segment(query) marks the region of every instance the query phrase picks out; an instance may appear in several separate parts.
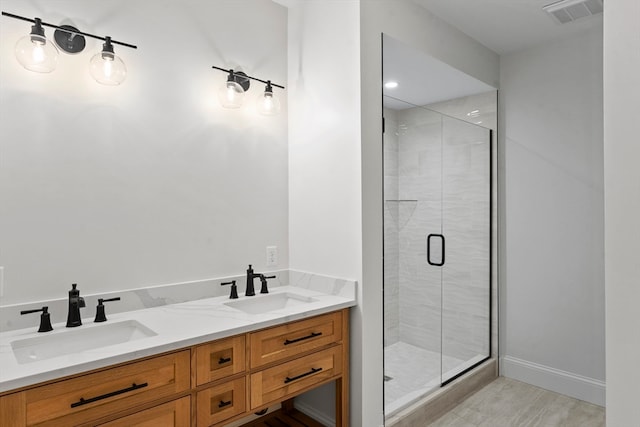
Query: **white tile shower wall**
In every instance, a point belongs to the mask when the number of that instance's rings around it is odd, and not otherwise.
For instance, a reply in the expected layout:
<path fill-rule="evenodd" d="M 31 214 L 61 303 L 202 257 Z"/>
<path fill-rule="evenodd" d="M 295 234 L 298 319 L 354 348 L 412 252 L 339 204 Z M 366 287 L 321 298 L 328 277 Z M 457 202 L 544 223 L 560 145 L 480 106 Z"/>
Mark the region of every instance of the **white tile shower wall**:
<path fill-rule="evenodd" d="M 398 147 L 398 198 L 402 200 L 393 211 L 397 216 L 399 277 L 399 340 L 432 351 L 440 351 L 464 359 L 488 353 L 489 277 L 489 145 L 476 143 L 488 137 L 488 131 L 418 108 L 396 111 L 394 126 Z M 468 112 L 478 109 L 484 114 L 483 120 L 495 127 L 495 92 L 440 103 L 436 107 L 445 114 L 478 121 L 477 117 L 466 116 Z M 433 268 L 426 263 L 426 235 L 439 232 L 447 233 L 447 269 Z M 394 259 L 395 242 L 389 240 L 396 236 L 391 233 L 385 235 L 385 270 L 389 267 L 388 259 Z M 385 326 L 385 344 L 391 344 L 395 332 Z M 389 186 L 393 177 L 385 173 L 385 185 Z M 385 156 L 392 155 L 389 144 L 385 149 Z M 391 228 L 385 215 L 385 232 Z M 443 152 L 441 141 L 442 137 L 447 141 Z M 385 292 L 389 278 L 385 272 Z M 393 132 L 387 122 L 387 135 Z M 446 280 L 446 286 L 441 288 L 441 279 Z M 445 218 L 443 230 L 441 218 Z M 442 169 L 443 159 L 446 166 Z"/>
<path fill-rule="evenodd" d="M 384 113 L 386 130 L 383 137 L 384 160 L 384 233 L 385 238 L 384 255 L 384 347 L 399 341 L 399 268 L 398 233 L 401 208 L 404 217 L 404 206 L 400 206 L 398 199 L 398 124 L 395 110 L 385 109 Z"/>

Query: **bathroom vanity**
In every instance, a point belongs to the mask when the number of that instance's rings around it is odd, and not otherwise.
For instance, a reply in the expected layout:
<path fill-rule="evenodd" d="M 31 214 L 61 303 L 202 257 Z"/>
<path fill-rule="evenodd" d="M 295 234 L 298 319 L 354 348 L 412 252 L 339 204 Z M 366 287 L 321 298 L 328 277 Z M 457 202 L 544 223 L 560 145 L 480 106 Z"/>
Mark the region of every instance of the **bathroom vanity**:
<path fill-rule="evenodd" d="M 322 294 L 306 290 L 296 290 L 297 295 L 309 297 L 312 302 L 255 314 L 247 313 L 228 306 L 228 299 L 217 298 L 121 315 L 125 320 L 110 318 L 109 322 L 138 322 L 158 333 L 153 336 L 74 355 L 57 356 L 41 361 L 15 363 L 20 357 L 13 355 L 14 369 L 24 374 L 1 374 L 3 390 L 0 394 L 0 426 L 64 425 L 85 426 L 222 426 L 281 403 L 283 412 L 293 408 L 292 398 L 323 384 L 334 382 L 336 390 L 336 424 L 342 426 L 348 425 L 349 330 L 349 307 L 355 304 L 355 299 Z M 24 332 L 2 333 L 0 358 L 8 361 L 9 352 L 17 353 L 16 344 L 35 337 L 23 338 Z M 217 327 L 196 322 L 193 333 L 188 331 L 193 318 L 206 315 L 205 306 L 211 316 L 227 320 Z M 174 324 L 174 330 L 163 337 L 155 320 Z M 272 295 L 279 293 L 291 296 L 291 290 L 276 290 Z M 122 357 L 129 359 L 119 363 L 109 363 Z M 102 326 L 90 325 L 98 334 Z M 180 339 L 178 329 L 183 329 L 185 336 Z M 25 384 L 16 388 L 8 384 Z"/>

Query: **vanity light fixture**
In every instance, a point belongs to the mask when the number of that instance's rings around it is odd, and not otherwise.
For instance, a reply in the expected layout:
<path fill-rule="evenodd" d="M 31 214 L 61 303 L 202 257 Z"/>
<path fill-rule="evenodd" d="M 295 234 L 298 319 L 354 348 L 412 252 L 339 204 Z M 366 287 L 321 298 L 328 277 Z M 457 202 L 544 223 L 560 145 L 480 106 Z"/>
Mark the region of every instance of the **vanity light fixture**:
<path fill-rule="evenodd" d="M 53 43 L 45 37 L 45 33 L 40 18 L 35 18 L 30 34 L 20 38 L 16 44 L 15 51 L 16 57 L 19 63 L 25 68 L 31 71 L 42 73 L 47 73 L 51 72 L 56 68 L 58 59 L 58 51 Z"/>
<path fill-rule="evenodd" d="M 263 115 L 275 115 L 279 113 L 280 109 L 280 101 L 273 93 L 272 83 L 268 80 L 264 92 L 257 97 L 256 107 L 258 112 Z"/>
<path fill-rule="evenodd" d="M 112 42 L 110 37 L 107 36 L 101 52 L 95 54 L 90 61 L 90 72 L 93 78 L 99 83 L 107 85 L 118 85 L 124 81 L 127 71 L 125 64 L 120 57 L 115 55 Z"/>
<path fill-rule="evenodd" d="M 398 82 L 394 81 L 389 81 L 384 84 L 384 86 L 385 88 L 390 89 L 394 89 L 398 87 Z"/>
<path fill-rule="evenodd" d="M 92 57 L 90 63 L 90 74 L 99 84 L 116 85 L 121 84 L 126 76 L 126 67 L 121 58 L 115 55 L 113 47 L 114 44 L 131 48 L 138 49 L 135 45 L 113 40 L 109 37 L 103 37 L 83 32 L 72 26 L 68 25 L 60 26 L 44 22 L 39 18 L 32 19 L 2 11 L 3 16 L 34 23 L 30 34 L 20 39 L 16 45 L 16 56 L 21 65 L 31 71 L 46 73 L 53 71 L 57 64 L 58 50 L 53 43 L 44 36 L 44 26 L 54 28 L 54 41 L 62 51 L 71 54 L 75 54 L 84 50 L 86 42 L 84 37 L 88 37 L 104 41 L 103 50 Z"/>
<path fill-rule="evenodd" d="M 225 108 L 235 109 L 236 108 L 240 108 L 243 102 L 245 91 L 249 89 L 250 85 L 250 81 L 247 77 L 246 74 L 240 71 L 236 72 L 232 70 L 228 70 L 228 75 L 227 80 L 223 86 L 219 90 L 218 95 L 221 105 Z"/>
<path fill-rule="evenodd" d="M 265 91 L 258 96 L 256 107 L 259 113 L 265 115 L 275 115 L 279 113 L 280 109 L 280 102 L 273 92 L 273 87 L 285 89 L 285 87 L 271 82 L 270 80 L 264 80 L 254 77 L 248 75 L 243 72 L 212 66 L 212 68 L 228 73 L 227 82 L 220 88 L 218 95 L 221 105 L 225 108 L 237 108 L 241 107 L 245 93 L 250 87 L 250 81 L 253 80 L 266 84 Z"/>

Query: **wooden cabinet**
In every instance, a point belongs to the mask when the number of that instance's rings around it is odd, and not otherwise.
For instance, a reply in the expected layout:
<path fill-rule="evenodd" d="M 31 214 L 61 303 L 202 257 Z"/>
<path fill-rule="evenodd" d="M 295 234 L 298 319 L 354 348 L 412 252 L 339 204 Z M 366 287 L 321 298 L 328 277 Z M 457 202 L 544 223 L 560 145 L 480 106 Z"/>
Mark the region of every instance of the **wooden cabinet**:
<path fill-rule="evenodd" d="M 180 352 L 120 366 L 28 389 L 19 393 L 1 399 L 13 400 L 12 410 L 13 418 L 25 421 L 17 425 L 78 425 L 106 417 L 124 410 L 190 390 L 190 351 L 186 350 Z M 4 424 L 4 412 L 1 418 Z"/>
<path fill-rule="evenodd" d="M 216 424 L 238 415 L 246 413 L 246 385 L 245 376 L 234 380 L 230 381 L 203 390 L 197 393 L 197 426 L 208 426 Z"/>
<path fill-rule="evenodd" d="M 246 350 L 245 339 L 245 335 L 231 337 L 233 338 L 224 339 L 201 345 L 196 348 L 196 376 L 197 386 L 227 377 L 245 371 L 245 354 Z"/>
<path fill-rule="evenodd" d="M 310 389 L 342 373 L 342 346 L 337 346 L 315 353 L 251 374 L 251 408 L 255 409 L 261 406 L 271 404 L 296 395 L 305 390 Z"/>
<path fill-rule="evenodd" d="M 276 403 L 286 401 L 319 385 L 334 381 L 336 386 L 336 421 L 339 426 L 348 426 L 348 309 L 339 311 L 199 345 L 174 352 L 65 378 L 0 395 L 0 426 L 155 426 L 223 426 Z"/>
<path fill-rule="evenodd" d="M 190 425 L 191 411 L 190 397 L 188 396 L 144 410 L 135 413 L 98 426 L 102 427 L 184 427 Z"/>
<path fill-rule="evenodd" d="M 250 338 L 251 358 L 251 368 L 255 368 L 283 360 L 342 341 L 342 312 L 336 312 L 267 329 L 249 334 Z"/>

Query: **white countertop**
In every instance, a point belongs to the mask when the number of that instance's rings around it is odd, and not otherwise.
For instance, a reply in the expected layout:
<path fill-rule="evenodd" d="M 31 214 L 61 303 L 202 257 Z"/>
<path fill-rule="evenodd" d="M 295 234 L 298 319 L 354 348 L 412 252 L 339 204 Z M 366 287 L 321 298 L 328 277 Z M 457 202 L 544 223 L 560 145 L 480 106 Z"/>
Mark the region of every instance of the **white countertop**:
<path fill-rule="evenodd" d="M 39 319 L 35 318 L 33 328 L 4 332 L 0 334 L 0 392 L 6 391 L 99 368 L 227 337 L 330 312 L 356 305 L 355 289 L 332 294 L 297 286 L 273 287 L 268 295 L 287 292 L 307 297 L 312 297 L 315 301 L 261 314 L 249 314 L 223 304 L 230 301 L 228 297 L 216 297 L 114 314 L 110 314 L 107 306 L 107 323 L 93 323 L 93 317 L 83 319 L 83 325 L 75 328 L 66 328 L 64 323 L 53 324 L 54 330 L 46 333 L 36 333 Z M 98 334 L 102 325 L 129 320 L 135 320 L 153 331 L 156 335 L 86 351 L 25 363 L 19 363 L 13 351 L 12 342 L 45 335 L 51 336 L 95 329 Z M 258 299 L 264 296 L 259 294 L 253 297 L 240 296 L 236 301 L 252 298 Z"/>

